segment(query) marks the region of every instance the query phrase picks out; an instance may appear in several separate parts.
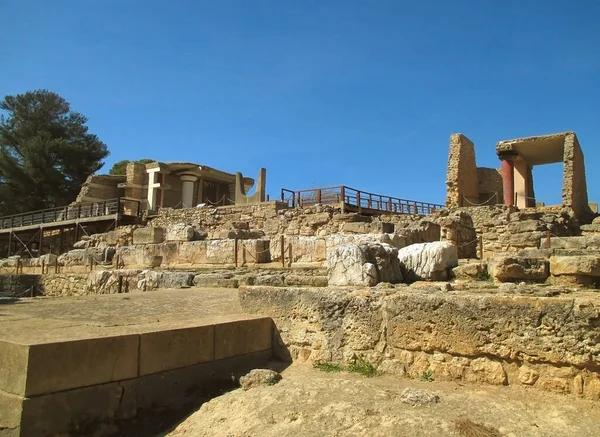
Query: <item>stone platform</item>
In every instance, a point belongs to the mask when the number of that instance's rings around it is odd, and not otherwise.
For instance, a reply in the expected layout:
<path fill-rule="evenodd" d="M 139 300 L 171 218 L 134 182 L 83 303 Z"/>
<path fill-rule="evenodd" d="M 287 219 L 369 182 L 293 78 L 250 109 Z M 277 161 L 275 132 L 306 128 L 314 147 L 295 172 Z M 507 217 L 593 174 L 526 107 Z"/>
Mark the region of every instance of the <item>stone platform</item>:
<path fill-rule="evenodd" d="M 184 403 L 206 387 L 213 386 L 263 364 L 272 357 L 271 341 L 272 321 L 268 318 L 242 315 L 235 291 L 224 289 L 185 289 L 115 295 L 50 298 L 0 299 L 0 436 L 34 436 L 81 434 L 113 421 L 134 418 L 141 411 L 173 407 Z"/>

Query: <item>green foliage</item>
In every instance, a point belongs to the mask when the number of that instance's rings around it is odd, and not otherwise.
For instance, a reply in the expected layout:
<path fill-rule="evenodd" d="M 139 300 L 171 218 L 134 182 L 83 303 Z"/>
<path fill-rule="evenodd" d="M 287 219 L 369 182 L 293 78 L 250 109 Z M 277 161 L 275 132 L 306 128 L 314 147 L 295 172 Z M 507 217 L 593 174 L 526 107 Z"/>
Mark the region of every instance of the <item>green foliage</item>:
<path fill-rule="evenodd" d="M 102 160 L 110 154 L 106 146 L 96 135 L 88 133 L 87 119 L 84 115 L 71 111 L 69 103 L 57 94 L 44 90 L 39 90 L 13 96 L 6 96 L 0 103 L 0 109 L 3 114 L 0 118 L 0 215 L 22 212 L 65 205 L 75 200 L 81 186 L 88 176 L 99 170 L 103 165 Z"/>
<path fill-rule="evenodd" d="M 343 371 L 344 369 L 343 367 L 337 364 L 333 363 L 314 363 L 313 366 L 315 368 L 328 373 L 337 373 Z"/>
<path fill-rule="evenodd" d="M 128 164 L 133 161 L 127 160 L 123 160 L 116 162 L 112 167 L 109 172 L 110 175 L 124 175 L 126 174 L 126 170 L 127 164 Z M 152 162 L 154 162 L 154 160 L 146 158 L 135 161 L 134 161 L 142 164 L 146 164 Z"/>
<path fill-rule="evenodd" d="M 432 370 L 427 370 L 421 375 L 420 380 L 426 382 L 433 382 L 435 379 Z"/>
<path fill-rule="evenodd" d="M 375 376 L 377 374 L 377 370 L 375 366 L 368 362 L 361 359 L 357 359 L 347 367 L 347 371 L 354 373 L 358 373 L 363 375 L 369 377 Z"/>

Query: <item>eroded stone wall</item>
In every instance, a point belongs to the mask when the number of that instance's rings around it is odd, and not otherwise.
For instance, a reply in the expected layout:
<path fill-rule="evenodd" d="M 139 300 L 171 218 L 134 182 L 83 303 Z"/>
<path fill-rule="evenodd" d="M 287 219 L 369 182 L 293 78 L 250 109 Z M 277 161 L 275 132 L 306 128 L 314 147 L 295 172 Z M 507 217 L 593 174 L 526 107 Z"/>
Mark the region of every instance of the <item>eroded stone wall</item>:
<path fill-rule="evenodd" d="M 92 175 L 87 178 L 80 191 L 76 199 L 76 203 L 101 201 L 109 199 L 115 199 L 124 195 L 124 190 L 118 187 L 119 183 L 125 182 L 126 178 L 125 176 L 102 175 Z"/>
<path fill-rule="evenodd" d="M 452 208 L 462 206 L 467 202 L 474 204 L 479 204 L 478 177 L 476 162 L 474 144 L 465 136 L 461 134 L 453 134 L 450 138 L 450 148 L 448 162 L 446 183 L 447 187 L 446 207 Z"/>
<path fill-rule="evenodd" d="M 572 133 L 565 135 L 564 152 L 564 168 L 562 197 L 564 206 L 573 210 L 575 216 L 580 217 L 589 216 L 591 212 L 588 203 L 587 187 L 585 169 L 584 156 L 576 136 Z"/>
<path fill-rule="evenodd" d="M 492 205 L 503 203 L 503 185 L 501 173 L 501 169 L 478 167 L 477 170 L 478 178 L 479 204 Z"/>
<path fill-rule="evenodd" d="M 431 371 L 436 379 L 461 380 L 501 385 L 512 384 L 530 386 L 565 393 L 570 393 L 600 400 L 600 347 L 596 340 L 600 332 L 598 325 L 600 303 L 597 298 L 583 295 L 550 298 L 527 295 L 511 296 L 498 293 L 443 293 L 406 287 L 391 289 L 334 289 L 320 290 L 296 288 L 252 287 L 242 286 L 239 292 L 242 307 L 246 313 L 267 315 L 273 318 L 279 339 L 277 344 L 279 356 L 302 360 L 330 361 L 348 363 L 358 357 L 373 363 L 386 372 L 417 377 Z"/>

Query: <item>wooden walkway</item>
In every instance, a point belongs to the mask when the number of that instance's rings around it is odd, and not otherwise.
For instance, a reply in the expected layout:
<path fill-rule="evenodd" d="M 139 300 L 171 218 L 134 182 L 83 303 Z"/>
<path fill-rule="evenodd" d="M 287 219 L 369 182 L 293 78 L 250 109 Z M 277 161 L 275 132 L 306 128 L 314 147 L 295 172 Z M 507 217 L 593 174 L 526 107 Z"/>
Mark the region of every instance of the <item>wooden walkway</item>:
<path fill-rule="evenodd" d="M 427 215 L 445 207 L 443 205 L 397 198 L 365 192 L 345 186 L 329 187 L 296 191 L 281 189 L 281 201 L 292 207 L 301 207 L 319 204 L 328 204 L 337 206 L 346 212 L 356 212 L 368 215 L 399 214 Z"/>

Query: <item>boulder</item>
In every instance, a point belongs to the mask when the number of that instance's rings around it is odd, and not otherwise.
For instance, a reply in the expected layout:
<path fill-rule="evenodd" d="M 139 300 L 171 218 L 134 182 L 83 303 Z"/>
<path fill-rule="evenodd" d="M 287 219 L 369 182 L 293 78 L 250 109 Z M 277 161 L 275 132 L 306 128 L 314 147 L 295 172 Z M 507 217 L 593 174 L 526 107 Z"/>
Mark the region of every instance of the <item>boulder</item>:
<path fill-rule="evenodd" d="M 494 279 L 500 282 L 510 282 L 527 281 L 544 282 L 549 276 L 549 265 L 547 258 L 533 258 L 517 256 L 497 256 L 489 260 L 489 270 Z"/>
<path fill-rule="evenodd" d="M 244 376 L 239 379 L 240 385 L 243 390 L 247 390 L 261 386 L 268 385 L 273 385 L 280 381 L 282 378 L 281 374 L 273 370 L 267 369 L 254 369 Z"/>
<path fill-rule="evenodd" d="M 447 242 L 431 242 L 414 244 L 398 250 L 398 257 L 402 271 L 403 276 L 405 281 L 412 282 L 419 280 L 431 280 L 444 281 L 449 279 L 451 273 L 451 269 L 458 266 L 458 260 L 457 247 Z"/>
<path fill-rule="evenodd" d="M 328 268 L 328 284 L 341 286 L 352 285 L 373 286 L 380 282 L 396 283 L 402 281 L 402 275 L 397 255 L 397 250 L 388 244 L 375 242 L 363 242 L 358 244 L 352 243 L 346 243 L 328 248 L 327 262 Z"/>
<path fill-rule="evenodd" d="M 195 236 L 195 229 L 191 225 L 183 223 L 176 223 L 167 226 L 165 234 L 165 241 L 192 241 Z"/>

